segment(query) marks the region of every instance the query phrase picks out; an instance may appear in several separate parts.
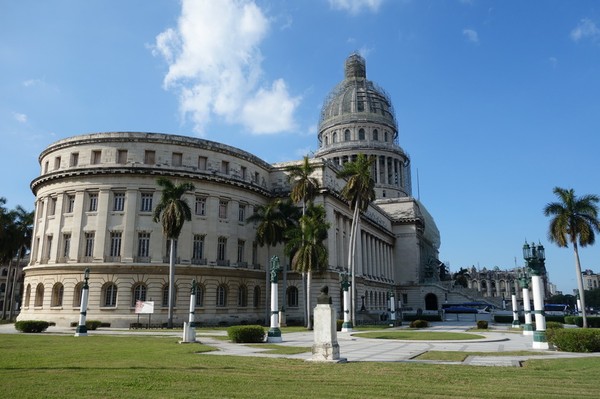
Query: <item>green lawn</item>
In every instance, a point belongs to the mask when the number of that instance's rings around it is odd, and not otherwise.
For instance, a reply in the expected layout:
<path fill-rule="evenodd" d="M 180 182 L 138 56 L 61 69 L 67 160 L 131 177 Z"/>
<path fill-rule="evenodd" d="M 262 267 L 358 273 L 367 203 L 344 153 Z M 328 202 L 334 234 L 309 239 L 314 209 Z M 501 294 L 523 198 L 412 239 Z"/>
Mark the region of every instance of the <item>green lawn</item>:
<path fill-rule="evenodd" d="M 510 368 L 440 365 L 405 363 L 380 363 L 360 362 L 344 364 L 325 364 L 286 359 L 218 356 L 198 353 L 211 349 L 201 344 L 177 344 L 178 338 L 170 337 L 92 336 L 80 337 L 39 334 L 0 335 L 0 380 L 2 384 L 2 397 L 13 398 L 217 398 L 296 398 L 301 397 L 322 398 L 497 398 L 597 398 L 598 390 L 595 376 L 600 375 L 600 359 L 594 358 L 568 360 L 545 360 L 527 361 L 524 368 Z"/>
<path fill-rule="evenodd" d="M 442 332 L 438 332 L 422 330 L 402 330 L 400 331 L 377 331 L 353 334 L 354 336 L 358 336 L 363 338 L 384 339 L 411 340 L 468 340 L 485 338 L 484 336 L 468 333 Z"/>
<path fill-rule="evenodd" d="M 472 352 L 450 351 L 428 351 L 416 357 L 415 360 L 429 360 L 462 362 L 469 356 L 483 356 L 487 357 L 494 356 L 509 356 L 544 355 L 544 352 L 520 351 L 492 352 Z"/>

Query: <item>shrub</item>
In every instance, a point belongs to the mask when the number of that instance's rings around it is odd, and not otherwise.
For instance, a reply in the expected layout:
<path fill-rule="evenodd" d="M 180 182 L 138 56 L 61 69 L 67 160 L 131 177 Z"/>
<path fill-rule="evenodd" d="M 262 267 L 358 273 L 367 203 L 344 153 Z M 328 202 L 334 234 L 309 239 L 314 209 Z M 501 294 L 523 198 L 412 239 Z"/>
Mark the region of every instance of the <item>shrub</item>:
<path fill-rule="evenodd" d="M 488 329 L 488 322 L 485 320 L 478 320 L 477 323 L 477 329 Z"/>
<path fill-rule="evenodd" d="M 101 326 L 102 322 L 97 320 L 87 320 L 86 323 L 86 328 L 89 330 L 95 330 L 99 327 Z"/>
<path fill-rule="evenodd" d="M 567 324 L 571 325 L 575 325 L 575 316 L 571 315 L 569 316 L 565 316 L 564 319 L 565 320 L 564 323 Z"/>
<path fill-rule="evenodd" d="M 549 343 L 552 343 L 557 350 L 569 352 L 600 352 L 600 330 L 582 329 L 551 329 L 547 335 L 547 339 Z"/>
<path fill-rule="evenodd" d="M 546 322 L 552 322 L 565 323 L 565 316 L 553 315 L 547 315 L 545 316 Z"/>
<path fill-rule="evenodd" d="M 19 331 L 26 333 L 39 333 L 45 331 L 49 326 L 51 324 L 45 321 L 33 320 L 25 320 L 21 321 L 17 321 L 15 324 L 15 328 Z"/>
<path fill-rule="evenodd" d="M 264 342 L 265 335 L 265 331 L 263 327 L 258 325 L 247 325 L 241 326 L 232 326 L 227 329 L 228 336 L 231 341 L 235 343 L 260 343 Z"/>
<path fill-rule="evenodd" d="M 564 326 L 562 323 L 554 321 L 548 321 L 546 324 L 546 330 L 556 329 L 560 329 L 565 327 Z"/>
<path fill-rule="evenodd" d="M 429 325 L 428 321 L 420 319 L 416 320 L 414 320 L 410 323 L 409 327 L 412 328 L 427 328 Z"/>
<path fill-rule="evenodd" d="M 440 315 L 436 314 L 423 314 L 419 315 L 415 314 L 404 314 L 403 316 L 403 320 L 406 321 L 424 320 L 429 321 L 442 321 L 442 319 Z"/>
<path fill-rule="evenodd" d="M 600 328 L 600 317 L 589 317 L 588 315 L 587 319 L 588 327 L 593 328 Z M 574 319 L 575 324 L 579 327 L 583 327 L 583 317 L 581 316 L 575 316 Z"/>
<path fill-rule="evenodd" d="M 339 319 L 337 319 L 336 322 L 336 329 L 337 331 L 341 331 L 343 324 L 344 321 Z"/>
<path fill-rule="evenodd" d="M 509 315 L 494 315 L 494 321 L 497 323 L 512 323 L 513 321 L 513 316 Z"/>

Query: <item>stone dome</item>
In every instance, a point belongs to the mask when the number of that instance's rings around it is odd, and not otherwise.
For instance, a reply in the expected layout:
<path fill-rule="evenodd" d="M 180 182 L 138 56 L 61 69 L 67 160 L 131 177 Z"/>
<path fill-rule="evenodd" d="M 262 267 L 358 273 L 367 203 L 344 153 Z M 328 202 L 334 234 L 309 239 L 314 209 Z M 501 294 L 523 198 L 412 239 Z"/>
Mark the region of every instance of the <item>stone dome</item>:
<path fill-rule="evenodd" d="M 319 126 L 320 132 L 335 125 L 361 121 L 369 121 L 386 125 L 393 131 L 394 140 L 397 136 L 397 125 L 392 104 L 388 94 L 376 84 L 366 78 L 366 69 L 365 58 L 355 53 L 349 56 L 345 62 L 345 78 L 327 96 L 321 111 Z"/>

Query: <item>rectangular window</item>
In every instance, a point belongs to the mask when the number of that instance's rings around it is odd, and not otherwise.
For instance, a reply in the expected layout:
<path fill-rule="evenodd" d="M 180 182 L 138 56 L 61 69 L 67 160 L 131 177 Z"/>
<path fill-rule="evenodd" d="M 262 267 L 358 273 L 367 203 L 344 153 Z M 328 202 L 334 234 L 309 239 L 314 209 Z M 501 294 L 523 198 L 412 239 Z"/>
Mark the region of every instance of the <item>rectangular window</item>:
<path fill-rule="evenodd" d="M 95 233 L 93 232 L 89 232 L 85 233 L 85 249 L 84 256 L 87 257 L 92 257 L 93 255 L 94 241 Z"/>
<path fill-rule="evenodd" d="M 72 153 L 70 157 L 70 166 L 73 167 L 78 165 L 79 157 L 79 153 L 75 152 L 77 153 Z"/>
<path fill-rule="evenodd" d="M 75 199 L 75 195 L 69 194 L 71 195 L 67 195 L 66 202 L 66 207 L 65 212 L 68 213 L 73 213 L 74 209 Z"/>
<path fill-rule="evenodd" d="M 206 199 L 207 198 L 198 196 L 196 197 L 195 206 L 195 214 L 198 215 L 203 216 L 205 215 L 206 207 Z"/>
<path fill-rule="evenodd" d="M 229 174 L 229 162 L 225 161 L 222 161 L 221 166 L 221 173 L 225 174 Z"/>
<path fill-rule="evenodd" d="M 95 164 L 94 165 L 102 163 L 101 162 L 101 150 L 93 150 L 91 154 L 91 164 Z"/>
<path fill-rule="evenodd" d="M 110 256 L 113 257 L 120 257 L 121 255 L 121 247 L 122 233 L 120 232 L 111 232 L 110 235 Z"/>
<path fill-rule="evenodd" d="M 88 194 L 89 202 L 88 211 L 91 212 L 96 212 L 97 210 L 98 198 L 98 194 L 96 193 L 90 193 Z"/>
<path fill-rule="evenodd" d="M 257 242 L 253 242 L 252 245 L 252 263 L 254 266 L 258 265 L 258 247 Z"/>
<path fill-rule="evenodd" d="M 257 185 L 259 183 L 260 177 L 259 173 L 257 172 L 255 172 L 254 177 L 254 181 Z"/>
<path fill-rule="evenodd" d="M 176 152 L 172 153 L 172 166 L 182 166 L 182 153 L 179 153 Z"/>
<path fill-rule="evenodd" d="M 69 259 L 70 247 L 71 238 L 71 234 L 69 233 L 67 234 L 63 234 L 63 254 L 62 254 L 64 259 L 67 260 Z"/>
<path fill-rule="evenodd" d="M 238 217 L 239 222 L 244 222 L 246 219 L 246 205 L 244 204 L 239 204 L 239 208 Z"/>
<path fill-rule="evenodd" d="M 237 253 L 237 262 L 239 263 L 244 262 L 244 257 L 245 241 L 243 240 L 238 240 Z"/>
<path fill-rule="evenodd" d="M 126 164 L 127 162 L 127 158 L 128 152 L 127 150 L 119 149 L 121 150 L 117 150 L 117 163 L 120 164 Z"/>
<path fill-rule="evenodd" d="M 140 211 L 143 212 L 151 212 L 152 210 L 153 193 L 142 193 L 141 196 L 141 202 Z"/>
<path fill-rule="evenodd" d="M 193 238 L 193 245 L 192 260 L 200 260 L 204 258 L 204 244 L 205 236 L 203 235 L 196 234 Z"/>
<path fill-rule="evenodd" d="M 56 157 L 55 159 L 54 166 L 54 170 L 56 170 L 60 168 L 61 161 L 61 157 Z"/>
<path fill-rule="evenodd" d="M 52 197 L 49 199 L 48 210 L 48 215 L 51 216 L 55 215 L 56 207 L 57 200 L 56 197 Z"/>
<path fill-rule="evenodd" d="M 122 211 L 124 210 L 125 198 L 125 193 L 121 193 L 117 192 L 118 193 L 114 193 L 113 210 L 114 211 Z"/>
<path fill-rule="evenodd" d="M 199 156 L 198 159 L 198 169 L 201 170 L 206 170 L 207 168 L 207 157 L 201 156 Z"/>
<path fill-rule="evenodd" d="M 227 213 L 228 201 L 224 200 L 220 200 L 219 203 L 219 218 L 223 219 L 227 218 Z"/>
<path fill-rule="evenodd" d="M 138 256 L 141 257 L 149 257 L 149 255 L 150 233 L 146 232 L 142 232 L 138 233 Z"/>
<path fill-rule="evenodd" d="M 241 166 L 240 171 L 241 178 L 242 180 L 246 180 L 247 174 L 247 168 L 245 166 Z"/>
<path fill-rule="evenodd" d="M 46 255 L 46 259 L 50 259 L 52 248 L 53 235 L 48 235 L 47 238 L 47 242 Z"/>
<path fill-rule="evenodd" d="M 217 261 L 225 261 L 226 251 L 227 238 L 225 237 L 219 237 L 218 240 L 217 257 Z"/>
<path fill-rule="evenodd" d="M 154 165 L 155 163 L 155 151 L 151 150 L 145 150 L 144 159 L 144 164 L 149 165 Z"/>
<path fill-rule="evenodd" d="M 46 161 L 44 164 L 44 173 L 48 173 L 49 163 L 49 161 Z"/>

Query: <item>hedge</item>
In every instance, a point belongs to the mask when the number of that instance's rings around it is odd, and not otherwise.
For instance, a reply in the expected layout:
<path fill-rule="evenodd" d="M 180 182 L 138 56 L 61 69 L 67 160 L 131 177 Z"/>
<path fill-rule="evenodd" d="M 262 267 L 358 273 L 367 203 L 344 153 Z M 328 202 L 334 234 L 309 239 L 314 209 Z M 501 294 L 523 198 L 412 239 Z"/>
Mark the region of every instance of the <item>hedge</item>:
<path fill-rule="evenodd" d="M 494 315 L 494 321 L 497 323 L 513 323 L 513 315 Z M 565 323 L 565 316 L 551 315 L 546 315 L 545 318 L 547 322 L 554 322 Z M 525 319 L 524 315 L 519 315 L 519 320 L 521 324 L 525 324 Z M 532 321 L 535 321 L 535 317 L 532 313 Z"/>
<path fill-rule="evenodd" d="M 568 329 L 555 329 L 547 330 L 547 341 L 552 344 L 557 350 L 569 352 L 600 352 L 600 330 L 584 329 L 578 329 L 570 328 Z"/>
<path fill-rule="evenodd" d="M 421 319 L 417 319 L 419 320 L 414 320 L 410 323 L 409 327 L 412 328 L 427 328 L 429 325 L 428 321 Z"/>
<path fill-rule="evenodd" d="M 232 326 L 227 329 L 228 336 L 231 341 L 235 343 L 260 343 L 264 342 L 265 335 L 265 331 L 263 327 L 258 325 L 240 325 L 236 326 Z"/>
<path fill-rule="evenodd" d="M 25 320 L 21 321 L 17 321 L 15 324 L 15 328 L 19 331 L 26 333 L 39 333 L 45 331 L 49 327 L 50 323 L 45 321 L 33 320 Z"/>
<path fill-rule="evenodd" d="M 588 316 L 587 318 L 586 316 L 588 327 L 593 328 L 600 328 L 600 317 L 592 317 Z M 574 319 L 574 324 L 575 324 L 579 327 L 583 327 L 583 317 L 581 316 L 575 316 Z"/>
<path fill-rule="evenodd" d="M 436 314 L 423 314 L 419 315 L 415 314 L 404 314 L 403 316 L 403 320 L 406 321 L 424 320 L 427 321 L 442 321 L 442 319 L 440 315 Z"/>

